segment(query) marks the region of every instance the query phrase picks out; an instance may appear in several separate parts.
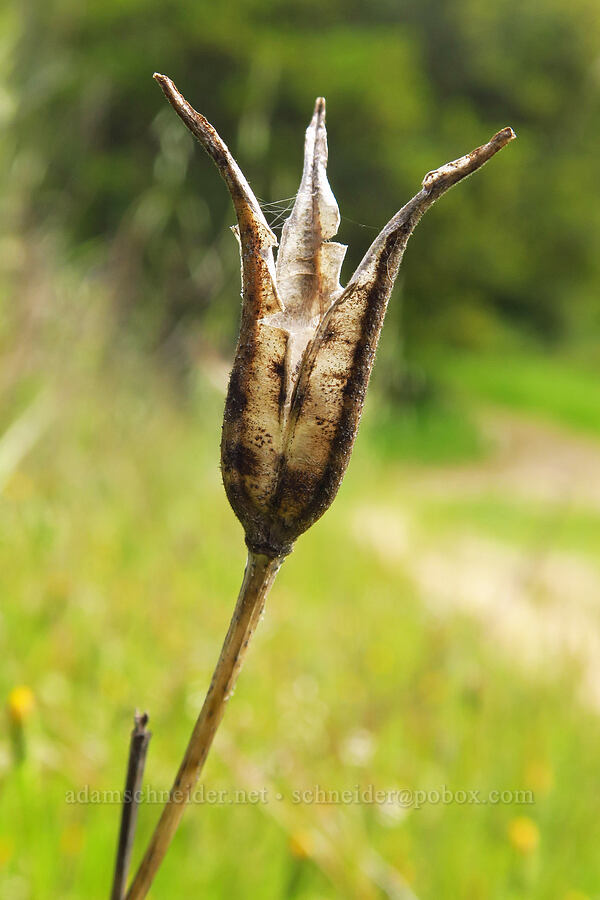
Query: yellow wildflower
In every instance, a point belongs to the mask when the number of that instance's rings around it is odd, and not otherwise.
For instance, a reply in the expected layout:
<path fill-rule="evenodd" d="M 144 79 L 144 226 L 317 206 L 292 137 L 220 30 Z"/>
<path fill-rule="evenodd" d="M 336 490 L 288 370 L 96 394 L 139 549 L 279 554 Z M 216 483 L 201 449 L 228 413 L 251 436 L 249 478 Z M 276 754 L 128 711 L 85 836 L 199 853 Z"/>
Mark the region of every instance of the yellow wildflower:
<path fill-rule="evenodd" d="M 528 855 L 532 853 L 537 849 L 540 838 L 539 828 L 533 820 L 525 816 L 520 816 L 512 819 L 508 826 L 508 835 L 510 842 L 515 849 L 524 855 Z"/>
<path fill-rule="evenodd" d="M 307 831 L 296 831 L 291 834 L 289 842 L 289 848 L 292 855 L 299 859 L 305 859 L 310 857 L 312 853 L 314 841 L 311 833 Z"/>
<path fill-rule="evenodd" d="M 9 714 L 13 721 L 21 724 L 29 717 L 33 710 L 35 705 L 35 698 L 32 690 L 27 685 L 19 685 L 11 690 L 8 699 L 8 708 Z"/>

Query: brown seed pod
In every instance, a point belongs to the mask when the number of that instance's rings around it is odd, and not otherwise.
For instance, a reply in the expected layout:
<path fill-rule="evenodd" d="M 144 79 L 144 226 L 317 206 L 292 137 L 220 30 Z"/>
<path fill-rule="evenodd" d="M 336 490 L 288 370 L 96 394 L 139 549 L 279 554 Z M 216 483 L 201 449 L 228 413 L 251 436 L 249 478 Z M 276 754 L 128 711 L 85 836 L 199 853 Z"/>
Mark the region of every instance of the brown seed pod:
<path fill-rule="evenodd" d="M 476 170 L 516 136 L 510 127 L 498 132 L 488 143 L 426 175 L 421 189 L 386 225 L 371 246 L 344 290 L 338 282 L 346 247 L 332 240 L 341 222 L 337 204 L 327 180 L 327 146 L 324 99 L 318 97 L 306 137 L 303 175 L 291 215 L 284 225 L 276 265 L 272 249 L 278 244 L 246 179 L 214 128 L 186 102 L 168 77 L 155 75 L 170 103 L 215 162 L 230 190 L 239 223 L 235 229 L 240 244 L 242 271 L 242 308 L 240 334 L 226 401 L 221 450 L 222 474 L 229 501 L 243 526 L 249 550 L 274 558 L 288 554 L 296 538 L 316 521 L 332 503 L 349 462 L 387 304 L 408 239 L 424 212 L 450 187 Z"/>

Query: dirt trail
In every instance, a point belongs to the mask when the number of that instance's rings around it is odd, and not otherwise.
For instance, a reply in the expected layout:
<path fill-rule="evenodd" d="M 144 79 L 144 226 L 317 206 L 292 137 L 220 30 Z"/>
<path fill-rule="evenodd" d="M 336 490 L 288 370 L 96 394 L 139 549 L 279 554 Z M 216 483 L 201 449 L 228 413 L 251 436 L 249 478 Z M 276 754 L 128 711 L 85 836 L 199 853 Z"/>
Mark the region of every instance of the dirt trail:
<path fill-rule="evenodd" d="M 504 413 L 485 413 L 484 426 L 497 449 L 482 463 L 423 470 L 420 474 L 411 473 L 409 494 L 404 509 L 373 505 L 357 509 L 351 527 L 356 540 L 369 542 L 386 565 L 399 566 L 411 575 L 425 602 L 437 614 L 468 613 L 481 623 L 483 637 L 525 665 L 547 673 L 567 664 L 576 664 L 580 672 L 582 697 L 600 712 L 600 561 L 584 555 L 557 550 L 550 540 L 535 550 L 479 535 L 467 525 L 439 538 L 420 526 L 418 512 L 412 505 L 409 496 L 447 499 L 495 495 L 520 502 L 547 503 L 552 515 L 564 508 L 578 507 L 596 513 L 600 508 L 600 444 L 551 425 Z"/>
<path fill-rule="evenodd" d="M 419 482 L 419 490 L 464 496 L 488 492 L 507 493 L 516 499 L 535 500 L 580 506 L 600 511 L 600 442 L 574 434 L 559 426 L 533 419 L 504 412 L 488 412 L 480 417 L 482 431 L 494 448 L 493 453 L 481 463 L 449 467 L 424 473 Z"/>

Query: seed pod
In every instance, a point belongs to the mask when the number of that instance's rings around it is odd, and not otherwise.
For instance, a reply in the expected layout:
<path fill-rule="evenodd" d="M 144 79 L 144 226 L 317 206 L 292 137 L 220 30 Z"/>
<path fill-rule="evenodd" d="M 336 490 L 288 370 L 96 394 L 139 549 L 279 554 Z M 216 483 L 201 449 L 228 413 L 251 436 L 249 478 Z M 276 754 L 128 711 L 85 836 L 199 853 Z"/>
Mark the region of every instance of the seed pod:
<path fill-rule="evenodd" d="M 243 298 L 239 339 L 227 395 L 221 446 L 222 475 L 228 498 L 246 533 L 249 550 L 275 558 L 288 554 L 296 538 L 316 521 L 332 503 L 349 462 L 387 304 L 407 242 L 423 213 L 450 187 L 480 167 L 515 136 L 511 128 L 502 129 L 487 144 L 425 176 L 421 189 L 386 225 L 370 247 L 345 289 L 338 283 L 346 246 L 332 241 L 341 222 L 337 204 L 327 179 L 327 146 L 324 99 L 318 98 L 306 133 L 303 175 L 292 211 L 284 226 L 275 266 L 273 248 L 278 244 L 246 179 L 214 128 L 186 102 L 169 78 L 155 75 L 170 103 L 216 163 L 231 193 L 238 221 L 235 231 L 240 242 Z"/>

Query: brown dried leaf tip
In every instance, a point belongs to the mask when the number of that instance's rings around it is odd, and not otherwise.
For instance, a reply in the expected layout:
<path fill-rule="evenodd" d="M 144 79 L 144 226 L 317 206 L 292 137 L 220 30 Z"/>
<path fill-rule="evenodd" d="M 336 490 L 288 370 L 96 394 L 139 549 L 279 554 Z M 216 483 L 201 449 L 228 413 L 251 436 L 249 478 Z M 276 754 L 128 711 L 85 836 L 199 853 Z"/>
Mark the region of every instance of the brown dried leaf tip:
<path fill-rule="evenodd" d="M 170 79 L 158 74 L 154 75 L 176 112 L 213 158 L 230 190 L 239 223 L 234 229 L 240 242 L 243 298 L 240 335 L 226 401 L 222 440 L 222 474 L 228 498 L 246 533 L 246 542 L 251 550 L 275 558 L 288 554 L 295 539 L 318 519 L 333 501 L 351 455 L 385 311 L 407 241 L 423 213 L 451 186 L 477 169 L 515 137 L 511 128 L 502 129 L 488 143 L 426 175 L 420 191 L 389 221 L 370 247 L 345 289 L 338 282 L 346 247 L 332 240 L 341 222 L 337 204 L 327 179 L 327 145 L 324 98 L 318 98 L 306 133 L 303 175 L 292 212 L 284 225 L 276 262 L 272 250 L 278 244 L 244 175 L 214 128 L 186 102 Z"/>

